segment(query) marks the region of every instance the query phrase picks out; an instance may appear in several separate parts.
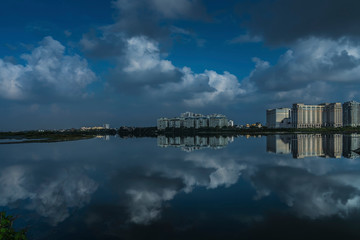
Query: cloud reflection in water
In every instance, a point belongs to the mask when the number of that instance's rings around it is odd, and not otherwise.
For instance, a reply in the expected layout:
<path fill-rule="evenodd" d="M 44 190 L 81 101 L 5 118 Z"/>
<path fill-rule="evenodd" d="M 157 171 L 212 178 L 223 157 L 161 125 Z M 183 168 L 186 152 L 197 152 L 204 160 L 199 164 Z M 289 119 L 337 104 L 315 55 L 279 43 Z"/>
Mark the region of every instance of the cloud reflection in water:
<path fill-rule="evenodd" d="M 238 182 L 245 182 L 253 187 L 253 196 L 258 205 L 263 205 L 269 196 L 276 196 L 289 211 L 296 216 L 312 219 L 320 219 L 324 217 L 337 216 L 345 218 L 360 209 L 360 184 L 360 165 L 358 159 L 309 157 L 301 159 L 293 159 L 290 154 L 279 155 L 266 153 L 264 138 L 249 139 L 239 138 L 221 150 L 204 149 L 187 153 L 176 148 L 157 148 L 155 139 L 115 140 L 101 142 L 93 141 L 76 142 L 66 145 L 50 145 L 58 152 L 66 153 L 69 160 L 61 163 L 61 159 L 46 164 L 53 151 L 45 153 L 36 150 L 39 156 L 36 161 L 24 163 L 19 160 L 15 164 L 11 161 L 3 162 L 0 172 L 0 206 L 13 206 L 37 212 L 41 216 L 46 217 L 53 226 L 73 216 L 72 209 L 79 209 L 87 205 L 86 215 L 91 217 L 89 224 L 113 221 L 113 225 L 122 224 L 150 225 L 161 221 L 164 212 L 180 194 L 191 200 L 198 190 L 223 191 L 228 188 L 237 189 Z M 106 216 L 108 205 L 117 216 Z M 258 219 L 263 219 L 261 213 L 249 208 Z M 86 151 L 78 151 L 74 148 L 79 146 Z M 236 192 L 236 196 L 250 193 Z M 252 219 L 250 212 L 246 218 Z M 33 150 L 27 150 L 25 156 Z M 70 147 L 65 152 L 64 147 Z M 237 206 L 242 206 L 240 201 Z M 140 145 L 142 150 L 138 151 Z"/>
<path fill-rule="evenodd" d="M 96 190 L 99 185 L 85 175 L 79 169 L 58 169 L 42 176 L 36 174 L 47 170 L 41 168 L 41 166 L 35 167 L 30 167 L 19 165 L 15 165 L 0 170 L 0 206 L 7 206 L 15 203 L 20 200 L 29 200 L 25 204 L 24 208 L 30 210 L 34 210 L 40 215 L 47 218 L 53 226 L 65 220 L 70 215 L 69 208 L 80 208 L 89 202 L 91 196 Z"/>

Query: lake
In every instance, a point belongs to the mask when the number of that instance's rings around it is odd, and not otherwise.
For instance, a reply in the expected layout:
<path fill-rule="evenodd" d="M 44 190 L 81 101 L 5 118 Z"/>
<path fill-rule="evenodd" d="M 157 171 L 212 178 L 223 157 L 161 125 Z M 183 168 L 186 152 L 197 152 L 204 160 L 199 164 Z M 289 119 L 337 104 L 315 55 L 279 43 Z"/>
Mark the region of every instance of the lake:
<path fill-rule="evenodd" d="M 0 205 L 5 211 L 19 217 L 15 222 L 16 228 L 28 227 L 28 239 L 306 239 L 360 239 L 360 162 L 358 157 L 360 152 L 360 134 L 345 135 L 293 134 L 285 135 L 226 137 L 206 136 L 184 137 L 130 138 L 108 137 L 68 142 L 0 145 Z"/>

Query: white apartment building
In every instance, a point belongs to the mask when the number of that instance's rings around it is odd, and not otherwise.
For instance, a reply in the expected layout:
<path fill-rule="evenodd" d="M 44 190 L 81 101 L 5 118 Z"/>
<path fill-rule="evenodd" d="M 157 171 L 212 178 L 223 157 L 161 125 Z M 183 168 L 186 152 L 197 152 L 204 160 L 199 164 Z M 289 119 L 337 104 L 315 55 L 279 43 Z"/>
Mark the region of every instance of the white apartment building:
<path fill-rule="evenodd" d="M 224 115 L 220 115 L 220 114 L 218 115 L 211 115 L 209 119 L 209 127 L 221 127 L 219 128 L 223 127 L 228 126 L 228 122 L 229 123 L 227 119 Z"/>
<path fill-rule="evenodd" d="M 225 115 L 217 114 L 207 115 L 197 114 L 189 112 L 181 113 L 181 117 L 169 118 L 159 118 L 157 121 L 157 127 L 159 130 L 163 130 L 167 128 L 182 128 L 180 127 L 189 128 L 197 128 L 195 129 L 201 128 L 212 127 L 210 128 L 233 126 L 233 121 L 227 119 Z"/>

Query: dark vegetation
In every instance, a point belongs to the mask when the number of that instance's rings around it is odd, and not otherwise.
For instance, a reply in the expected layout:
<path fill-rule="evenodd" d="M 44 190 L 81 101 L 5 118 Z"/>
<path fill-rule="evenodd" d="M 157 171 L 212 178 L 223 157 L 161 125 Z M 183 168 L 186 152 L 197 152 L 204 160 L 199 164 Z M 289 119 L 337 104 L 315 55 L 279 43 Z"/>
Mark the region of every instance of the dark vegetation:
<path fill-rule="evenodd" d="M 22 229 L 18 231 L 17 231 L 13 228 L 13 224 L 16 219 L 17 218 L 10 215 L 8 215 L 3 211 L 4 212 L 0 212 L 0 240 L 26 240 L 26 229 Z"/>
<path fill-rule="evenodd" d="M 157 137 L 158 134 L 157 127 L 123 127 L 125 126 L 118 128 L 118 135 L 123 138 L 140 137 Z"/>

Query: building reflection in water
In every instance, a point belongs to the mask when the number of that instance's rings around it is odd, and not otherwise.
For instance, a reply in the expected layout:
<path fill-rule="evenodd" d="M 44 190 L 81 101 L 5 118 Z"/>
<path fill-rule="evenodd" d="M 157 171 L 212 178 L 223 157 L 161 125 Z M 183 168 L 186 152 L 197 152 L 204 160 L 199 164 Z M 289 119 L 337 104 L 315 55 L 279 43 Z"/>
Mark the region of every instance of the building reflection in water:
<path fill-rule="evenodd" d="M 347 158 L 356 158 L 359 156 L 357 152 L 359 151 L 360 145 L 360 134 L 351 134 L 347 135 L 337 134 L 295 134 L 291 135 L 273 135 L 267 136 L 267 152 L 272 152 L 278 154 L 288 154 L 292 153 L 294 158 L 319 157 L 340 158 L 342 155 Z"/>
<path fill-rule="evenodd" d="M 230 143 L 234 141 L 234 137 L 220 136 L 173 136 L 171 137 L 167 136 L 161 135 L 157 137 L 157 145 L 160 147 L 178 147 L 180 148 L 184 151 L 190 152 L 196 150 L 207 148 L 209 148 L 218 149 L 223 148 Z"/>
<path fill-rule="evenodd" d="M 352 134 L 350 135 L 344 135 L 343 140 L 343 156 L 347 158 L 355 158 L 359 157 L 360 143 L 360 134 Z"/>
<path fill-rule="evenodd" d="M 291 142 L 291 136 L 289 135 L 271 135 L 267 136 L 267 152 L 272 152 L 278 154 L 290 154 L 291 150 L 291 146 L 290 148 Z"/>

